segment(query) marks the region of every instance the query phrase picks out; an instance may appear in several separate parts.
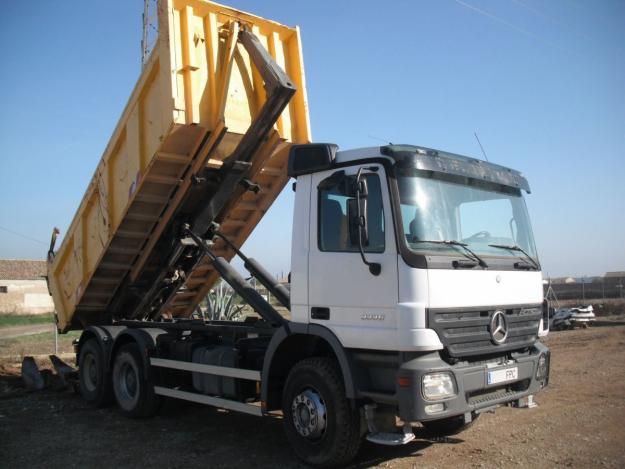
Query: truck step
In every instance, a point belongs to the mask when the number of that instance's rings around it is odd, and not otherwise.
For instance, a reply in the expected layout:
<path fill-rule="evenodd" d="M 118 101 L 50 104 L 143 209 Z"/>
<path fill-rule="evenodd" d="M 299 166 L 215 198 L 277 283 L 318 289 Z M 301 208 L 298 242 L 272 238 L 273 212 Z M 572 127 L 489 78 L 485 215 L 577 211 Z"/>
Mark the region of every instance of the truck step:
<path fill-rule="evenodd" d="M 390 446 L 397 446 L 406 444 L 414 440 L 415 436 L 408 424 L 409 428 L 407 432 L 404 426 L 404 431 L 400 432 L 396 432 L 386 433 L 382 432 L 372 433 L 368 434 L 366 438 L 369 441 L 373 443 Z"/>
<path fill-rule="evenodd" d="M 365 414 L 369 432 L 365 439 L 373 443 L 390 446 L 397 446 L 406 444 L 414 440 L 415 436 L 409 423 L 405 423 L 401 430 L 395 426 L 395 416 L 387 413 L 379 413 L 376 404 L 365 405 Z M 384 431 L 380 430 L 380 425 L 386 430 L 392 431 Z"/>

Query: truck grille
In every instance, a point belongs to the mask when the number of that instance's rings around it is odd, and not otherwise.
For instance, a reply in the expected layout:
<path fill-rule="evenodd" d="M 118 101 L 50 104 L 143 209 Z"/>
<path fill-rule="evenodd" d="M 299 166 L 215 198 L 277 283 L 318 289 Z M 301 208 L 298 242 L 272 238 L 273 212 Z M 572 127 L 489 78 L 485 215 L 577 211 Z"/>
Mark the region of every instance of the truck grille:
<path fill-rule="evenodd" d="M 541 305 L 529 307 L 510 307 L 487 309 L 482 308 L 450 309 L 428 309 L 428 315 L 429 327 L 436 331 L 448 354 L 453 357 L 460 357 L 484 355 L 525 348 L 533 344 L 536 339 L 542 312 Z M 491 335 L 490 326 L 491 319 L 495 311 L 502 311 L 505 315 L 505 321 L 507 325 L 507 336 L 501 344 L 496 344 Z"/>

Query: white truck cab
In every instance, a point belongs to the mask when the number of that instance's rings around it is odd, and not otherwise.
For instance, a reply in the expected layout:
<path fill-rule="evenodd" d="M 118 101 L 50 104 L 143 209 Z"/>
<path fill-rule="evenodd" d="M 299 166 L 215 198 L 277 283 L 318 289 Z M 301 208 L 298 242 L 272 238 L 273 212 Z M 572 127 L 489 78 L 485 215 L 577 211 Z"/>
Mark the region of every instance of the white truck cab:
<path fill-rule="evenodd" d="M 519 172 L 480 160 L 410 145 L 392 145 L 339 152 L 333 144 L 296 145 L 291 151 L 290 175 L 297 178 L 292 249 L 291 306 L 292 322 L 319 326 L 331 332 L 341 344 L 361 381 L 355 384 L 355 395 L 369 397 L 381 404 L 397 404 L 403 421 L 423 421 L 453 418 L 457 425 L 469 423 L 481 411 L 535 393 L 547 384 L 549 351 L 536 339 L 548 332 L 548 321 L 543 318 L 542 277 L 522 191 L 529 192 L 528 183 Z"/>

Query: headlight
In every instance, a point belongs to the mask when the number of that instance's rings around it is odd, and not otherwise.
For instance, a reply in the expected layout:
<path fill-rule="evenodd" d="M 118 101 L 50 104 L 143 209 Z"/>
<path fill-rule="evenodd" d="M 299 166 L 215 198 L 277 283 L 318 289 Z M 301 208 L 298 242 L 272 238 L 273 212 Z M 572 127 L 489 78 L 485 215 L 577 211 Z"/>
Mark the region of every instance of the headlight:
<path fill-rule="evenodd" d="M 438 400 L 448 398 L 456 395 L 456 390 L 454 378 L 450 373 L 443 372 L 441 373 L 432 373 L 424 375 L 422 379 L 422 389 L 423 397 L 428 400 Z"/>
<path fill-rule="evenodd" d="M 547 354 L 543 353 L 539 356 L 537 369 L 536 374 L 536 379 L 542 381 L 546 378 L 548 374 L 549 362 L 549 358 Z"/>

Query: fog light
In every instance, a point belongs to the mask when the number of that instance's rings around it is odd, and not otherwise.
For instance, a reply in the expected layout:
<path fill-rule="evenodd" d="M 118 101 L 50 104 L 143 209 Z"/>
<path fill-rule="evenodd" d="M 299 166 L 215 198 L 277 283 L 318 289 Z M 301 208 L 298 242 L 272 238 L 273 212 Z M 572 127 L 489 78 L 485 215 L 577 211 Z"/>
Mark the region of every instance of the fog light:
<path fill-rule="evenodd" d="M 543 353 L 539 356 L 537 369 L 536 374 L 536 379 L 542 381 L 547 377 L 548 373 L 549 363 L 549 359 L 547 354 Z"/>
<path fill-rule="evenodd" d="M 422 379 L 422 393 L 424 398 L 428 400 L 438 400 L 448 398 L 456 395 L 455 383 L 451 373 L 442 372 L 444 373 L 432 373 L 424 375 Z"/>
<path fill-rule="evenodd" d="M 439 412 L 444 411 L 445 407 L 443 403 L 439 403 L 437 404 L 433 404 L 425 406 L 424 409 L 426 413 L 431 414 Z"/>

